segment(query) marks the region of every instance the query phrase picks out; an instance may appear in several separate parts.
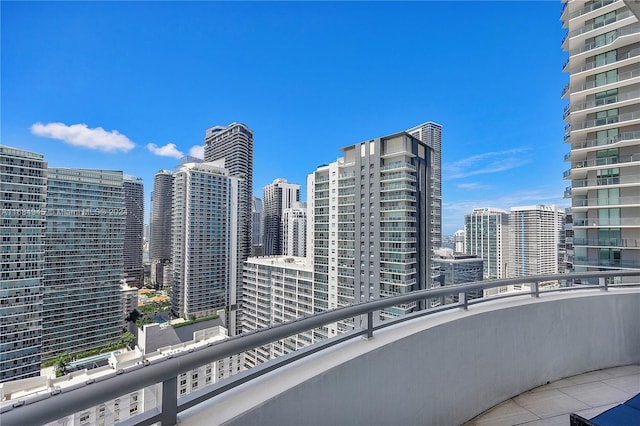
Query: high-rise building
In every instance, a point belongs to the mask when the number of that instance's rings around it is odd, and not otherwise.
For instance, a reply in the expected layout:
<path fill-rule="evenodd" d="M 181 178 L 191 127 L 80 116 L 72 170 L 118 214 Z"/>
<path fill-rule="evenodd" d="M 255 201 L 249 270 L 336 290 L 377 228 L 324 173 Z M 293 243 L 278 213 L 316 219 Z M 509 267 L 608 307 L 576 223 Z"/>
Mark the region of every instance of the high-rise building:
<path fill-rule="evenodd" d="M 74 353 L 107 345 L 120 338 L 122 327 L 120 285 L 123 274 L 123 248 L 126 214 L 124 204 L 122 171 L 48 168 L 47 184 L 45 252 L 43 338 L 43 360 L 50 359 L 63 352 Z"/>
<path fill-rule="evenodd" d="M 154 177 L 154 186 L 151 201 L 150 245 L 151 277 L 158 289 L 170 284 L 164 278 L 170 273 L 171 261 L 171 231 L 172 201 L 174 173 L 168 170 L 159 170 Z"/>
<path fill-rule="evenodd" d="M 123 175 L 123 184 L 124 204 L 126 211 L 125 231 L 123 251 L 124 273 L 125 278 L 129 284 L 138 288 L 144 285 L 144 272 L 142 255 L 143 247 L 144 219 L 144 192 L 142 179 L 129 175 Z"/>
<path fill-rule="evenodd" d="M 228 171 L 229 176 L 239 178 L 240 192 L 238 206 L 239 222 L 239 230 L 237 248 L 237 270 L 235 275 L 238 280 L 236 290 L 239 294 L 233 296 L 240 302 L 242 293 L 242 262 L 250 256 L 252 249 L 252 223 L 253 165 L 253 133 L 246 125 L 239 123 L 233 123 L 227 126 L 215 126 L 207 129 L 204 140 L 205 147 L 204 152 L 205 161 L 208 162 L 225 159 L 225 167 Z M 230 315 L 235 317 L 240 306 L 232 304 Z M 230 335 L 235 335 L 237 330 L 232 327 L 228 327 Z"/>
<path fill-rule="evenodd" d="M 327 286 L 315 283 L 313 279 L 313 266 L 306 258 L 272 256 L 271 257 L 249 258 L 244 265 L 243 308 L 243 331 L 248 332 L 327 310 Z M 283 355 L 328 337 L 327 327 L 323 327 L 305 332 L 257 348 L 245 354 L 245 366 L 251 368 L 272 358 Z"/>
<path fill-rule="evenodd" d="M 293 203 L 292 207 L 284 209 L 282 215 L 282 241 L 283 255 L 287 256 L 306 257 L 306 237 L 307 239 L 306 228 L 307 212 L 306 203 Z"/>
<path fill-rule="evenodd" d="M 261 199 L 257 197 L 253 196 L 252 199 L 252 256 L 260 256 L 264 254 L 263 247 L 263 204 Z"/>
<path fill-rule="evenodd" d="M 510 231 L 509 236 L 509 258 L 507 268 L 508 273 L 507 278 L 535 275 L 552 274 L 559 274 L 559 264 L 561 260 L 560 245 L 560 240 L 564 222 L 564 212 L 555 205 L 531 205 L 533 206 L 512 207 L 509 216 Z"/>
<path fill-rule="evenodd" d="M 0 146 L 0 227 L 2 241 L 0 283 L 0 382 L 40 375 L 42 341 L 43 294 L 45 207 L 47 166 L 43 155 L 5 146 Z"/>
<path fill-rule="evenodd" d="M 430 200 L 431 169 L 431 149 L 427 144 L 404 131 L 342 148 L 343 157 L 330 164 L 321 166 L 308 177 L 308 254 L 313 257 L 315 285 L 328 287 L 328 307 L 333 308 L 378 298 L 402 294 L 432 287 L 431 255 L 432 251 L 431 224 L 435 220 Z M 413 302 L 381 311 L 381 318 L 400 316 L 423 307 Z M 348 330 L 350 325 L 346 323 L 328 327 L 330 335 Z"/>
<path fill-rule="evenodd" d="M 630 7 L 638 7 L 631 1 L 569 2 L 565 3 L 561 16 L 563 26 L 569 30 L 561 44 L 569 56 L 563 68 L 569 75 L 569 81 L 562 92 L 562 98 L 569 101 L 564 114 L 566 124 L 564 140 L 571 147 L 565 158 L 571 166 L 563 175 L 570 183 L 564 196 L 571 199 L 572 225 L 567 234 L 568 268 L 577 272 L 593 270 L 625 268 L 640 268 L 640 197 L 640 95 L 640 20 Z"/>
<path fill-rule="evenodd" d="M 467 252 L 466 247 L 466 234 L 465 230 L 459 230 L 454 233 L 454 253 L 459 254 L 464 254 Z"/>
<path fill-rule="evenodd" d="M 441 218 L 442 202 L 441 161 L 442 153 L 442 125 L 432 122 L 427 122 L 407 130 L 408 133 L 422 141 L 431 149 L 430 163 L 431 177 L 429 191 L 430 191 L 431 227 L 431 246 L 435 249 L 442 246 L 442 216 Z"/>
<path fill-rule="evenodd" d="M 508 255 L 509 216 L 507 212 L 503 210 L 495 208 L 474 208 L 472 213 L 465 216 L 466 248 L 468 254 L 479 256 L 484 260 L 484 279 L 498 279 L 507 277 Z"/>
<path fill-rule="evenodd" d="M 288 183 L 286 179 L 279 178 L 275 180 L 270 184 L 264 187 L 264 255 L 268 256 L 279 255 L 283 254 L 282 237 L 283 239 L 283 226 L 282 217 L 284 209 L 291 208 L 293 204 L 300 202 L 300 185 Z"/>
<path fill-rule="evenodd" d="M 172 289 L 171 300 L 173 314 L 184 318 L 213 316 L 221 308 L 228 308 L 236 303 L 236 293 L 238 262 L 237 253 L 238 235 L 240 226 L 238 212 L 240 189 L 240 180 L 230 176 L 224 165 L 224 159 L 215 162 L 195 163 L 184 163 L 174 175 L 172 214 Z M 230 321 L 235 325 L 233 316 Z"/>

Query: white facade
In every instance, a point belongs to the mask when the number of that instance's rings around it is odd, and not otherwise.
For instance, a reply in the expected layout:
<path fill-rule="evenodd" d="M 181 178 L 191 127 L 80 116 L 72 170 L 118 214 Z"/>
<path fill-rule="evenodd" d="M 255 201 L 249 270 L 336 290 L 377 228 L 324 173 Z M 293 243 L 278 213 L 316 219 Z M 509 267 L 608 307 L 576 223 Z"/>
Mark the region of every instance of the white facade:
<path fill-rule="evenodd" d="M 459 230 L 454 233 L 454 253 L 461 254 L 463 254 L 467 252 L 466 243 L 466 231 L 464 230 Z"/>
<path fill-rule="evenodd" d="M 282 237 L 283 255 L 288 256 L 305 257 L 307 247 L 306 240 L 307 236 L 306 232 L 307 212 L 306 203 L 293 203 L 293 207 L 284 209 L 282 215 Z"/>
<path fill-rule="evenodd" d="M 509 221 L 510 225 L 509 244 L 508 278 L 533 275 L 554 274 L 559 273 L 560 247 L 560 239 L 564 221 L 564 212 L 555 205 L 531 205 L 533 206 L 511 207 Z"/>
<path fill-rule="evenodd" d="M 315 284 L 313 278 L 313 267 L 306 258 L 296 257 L 272 256 L 268 257 L 248 258 L 244 265 L 243 302 L 243 331 L 246 332 L 289 321 L 326 310 L 327 291 L 325 286 Z M 255 349 L 245 353 L 245 365 L 248 369 L 273 358 L 304 347 L 328 337 L 327 327 L 311 330 Z"/>
<path fill-rule="evenodd" d="M 564 141 L 570 150 L 564 158 L 571 166 L 563 175 L 570 183 L 564 196 L 571 199 L 572 224 L 567 233 L 568 269 L 578 272 L 593 270 L 627 268 L 640 268 L 640 158 L 640 20 L 628 7 L 633 1 L 606 1 L 592 2 L 566 1 L 560 18 L 568 32 L 561 44 L 569 57 L 563 68 L 569 75 L 569 80 L 562 93 L 562 98 L 569 101 L 564 113 L 565 131 Z"/>
<path fill-rule="evenodd" d="M 219 308 L 236 305 L 237 266 L 238 262 L 237 251 L 239 219 L 238 214 L 239 180 L 229 176 L 224 166 L 224 160 L 205 163 L 187 163 L 182 165 L 176 173 L 174 179 L 172 211 L 172 310 L 174 315 L 180 317 L 202 317 L 215 314 Z"/>
<path fill-rule="evenodd" d="M 484 260 L 484 279 L 498 279 L 507 277 L 507 271 L 509 255 L 508 252 L 509 216 L 507 212 L 503 210 L 495 208 L 474 208 L 471 214 L 465 216 L 466 249 L 468 254 L 479 256 Z"/>

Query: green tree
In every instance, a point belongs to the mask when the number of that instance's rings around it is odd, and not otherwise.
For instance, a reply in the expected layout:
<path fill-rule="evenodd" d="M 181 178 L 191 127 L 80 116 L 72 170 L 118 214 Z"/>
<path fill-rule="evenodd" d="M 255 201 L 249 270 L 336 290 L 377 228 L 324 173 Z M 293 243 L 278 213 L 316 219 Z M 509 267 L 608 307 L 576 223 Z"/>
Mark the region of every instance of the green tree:
<path fill-rule="evenodd" d="M 63 353 L 58 355 L 55 359 L 55 364 L 56 377 L 59 377 L 65 374 L 66 374 L 66 369 L 69 364 L 71 361 L 71 355 L 68 353 Z"/>

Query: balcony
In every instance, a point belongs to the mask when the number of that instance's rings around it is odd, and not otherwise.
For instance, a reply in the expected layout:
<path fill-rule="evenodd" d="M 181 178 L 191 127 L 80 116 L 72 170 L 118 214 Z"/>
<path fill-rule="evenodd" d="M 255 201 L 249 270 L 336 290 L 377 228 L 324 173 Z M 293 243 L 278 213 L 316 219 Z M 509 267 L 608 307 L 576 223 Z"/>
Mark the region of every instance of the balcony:
<path fill-rule="evenodd" d="M 605 86 L 609 86 L 619 82 L 634 78 L 640 77 L 640 68 L 621 73 L 617 77 L 615 80 L 607 82 L 606 84 L 598 85 L 596 84 L 596 80 L 592 80 L 585 83 L 577 87 L 577 90 L 574 91 L 577 92 L 583 91 L 599 87 L 604 88 L 601 90 L 605 90 Z"/>
<path fill-rule="evenodd" d="M 622 239 L 612 238 L 600 239 L 596 239 L 574 238 L 574 246 L 602 247 L 609 247 L 632 248 L 640 248 L 640 240 L 636 239 Z"/>
<path fill-rule="evenodd" d="M 617 14 L 612 18 L 610 18 L 604 21 L 597 22 L 593 22 L 589 24 L 585 25 L 570 32 L 565 35 L 565 39 L 567 36 L 571 38 L 602 27 L 634 15 L 628 10 L 622 12 Z"/>
<path fill-rule="evenodd" d="M 594 127 L 604 126 L 612 124 L 622 123 L 626 122 L 640 119 L 640 111 L 635 111 L 631 112 L 625 113 L 619 115 L 602 118 L 599 118 L 585 121 L 576 126 L 576 130 L 586 129 Z"/>
<path fill-rule="evenodd" d="M 616 42 L 620 38 L 628 35 L 632 35 L 636 34 L 640 32 L 640 25 L 634 25 L 632 26 L 623 28 L 617 31 L 614 37 L 609 41 L 596 41 L 589 43 L 577 48 L 571 50 L 569 54 L 570 57 L 597 49 L 603 47 L 610 46 Z"/>
<path fill-rule="evenodd" d="M 601 8 L 609 5 L 616 2 L 621 0 L 600 0 L 602 1 L 597 1 L 574 12 L 569 15 L 569 20 L 574 19 L 587 13 L 597 10 Z"/>
<path fill-rule="evenodd" d="M 609 106 L 612 104 L 640 98 L 640 90 L 634 90 L 632 91 L 618 95 L 614 95 L 604 98 L 596 100 L 593 100 L 575 105 L 571 109 L 572 112 L 576 112 L 601 106 Z"/>
<path fill-rule="evenodd" d="M 617 144 L 615 143 L 626 141 L 635 141 L 640 140 L 640 131 L 636 131 L 634 132 L 625 132 L 615 137 L 610 138 L 600 141 L 596 139 L 590 139 L 580 142 L 573 143 L 571 146 L 572 150 L 585 149 L 585 148 L 600 147 L 606 145 Z"/>
<path fill-rule="evenodd" d="M 604 67 L 604 66 L 612 64 L 628 59 L 633 58 L 640 55 L 640 48 L 635 48 L 630 51 L 616 56 L 615 60 L 605 63 L 599 64 L 595 61 L 588 62 L 578 67 L 577 67 L 567 71 L 571 74 L 575 74 L 596 68 Z"/>
<path fill-rule="evenodd" d="M 48 423 L 104 403 L 147 386 L 162 386 L 162 394 L 153 406 L 125 421 L 130 425 L 159 423 L 163 425 L 243 424 L 276 424 L 280 425 L 331 424 L 373 425 L 378 424 L 462 424 L 490 408 L 526 391 L 557 380 L 591 371 L 640 363 L 640 335 L 637 331 L 637 308 L 640 303 L 639 271 L 613 271 L 543 276 L 487 281 L 414 292 L 333 310 L 198 348 L 192 351 L 176 352 L 155 363 L 147 363 L 116 372 L 103 380 L 89 381 L 68 389 L 29 395 L 2 403 L 2 426 Z M 178 376 L 208 363 L 329 324 L 355 317 L 355 329 L 277 358 L 179 398 L 176 391 Z M 374 320 L 374 313 L 451 295 L 458 295 L 458 302 L 380 322 Z M 469 300 L 466 294 L 502 286 L 528 284 L 528 291 L 503 294 L 497 297 Z M 562 280 L 567 285 L 556 289 L 540 289 L 539 282 Z M 595 280 L 596 285 L 571 285 L 576 279 L 584 283 Z M 501 325 L 499 333 L 486 333 L 497 325 Z M 554 406 L 563 402 L 555 399 Z"/>

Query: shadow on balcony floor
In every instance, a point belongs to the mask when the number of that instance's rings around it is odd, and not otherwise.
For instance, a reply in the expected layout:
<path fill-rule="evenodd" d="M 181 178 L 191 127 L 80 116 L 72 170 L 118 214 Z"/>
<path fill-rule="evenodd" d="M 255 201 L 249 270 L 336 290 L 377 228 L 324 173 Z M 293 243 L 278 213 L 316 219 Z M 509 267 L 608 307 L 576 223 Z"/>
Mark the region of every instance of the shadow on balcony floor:
<path fill-rule="evenodd" d="M 573 412 L 589 419 L 614 406 L 640 393 L 640 365 L 630 365 L 594 371 L 570 377 L 533 389 L 501 403 L 468 422 L 464 426 L 478 426 L 482 425 L 501 426 L 523 425 L 532 426 L 569 426 L 569 414 Z"/>

